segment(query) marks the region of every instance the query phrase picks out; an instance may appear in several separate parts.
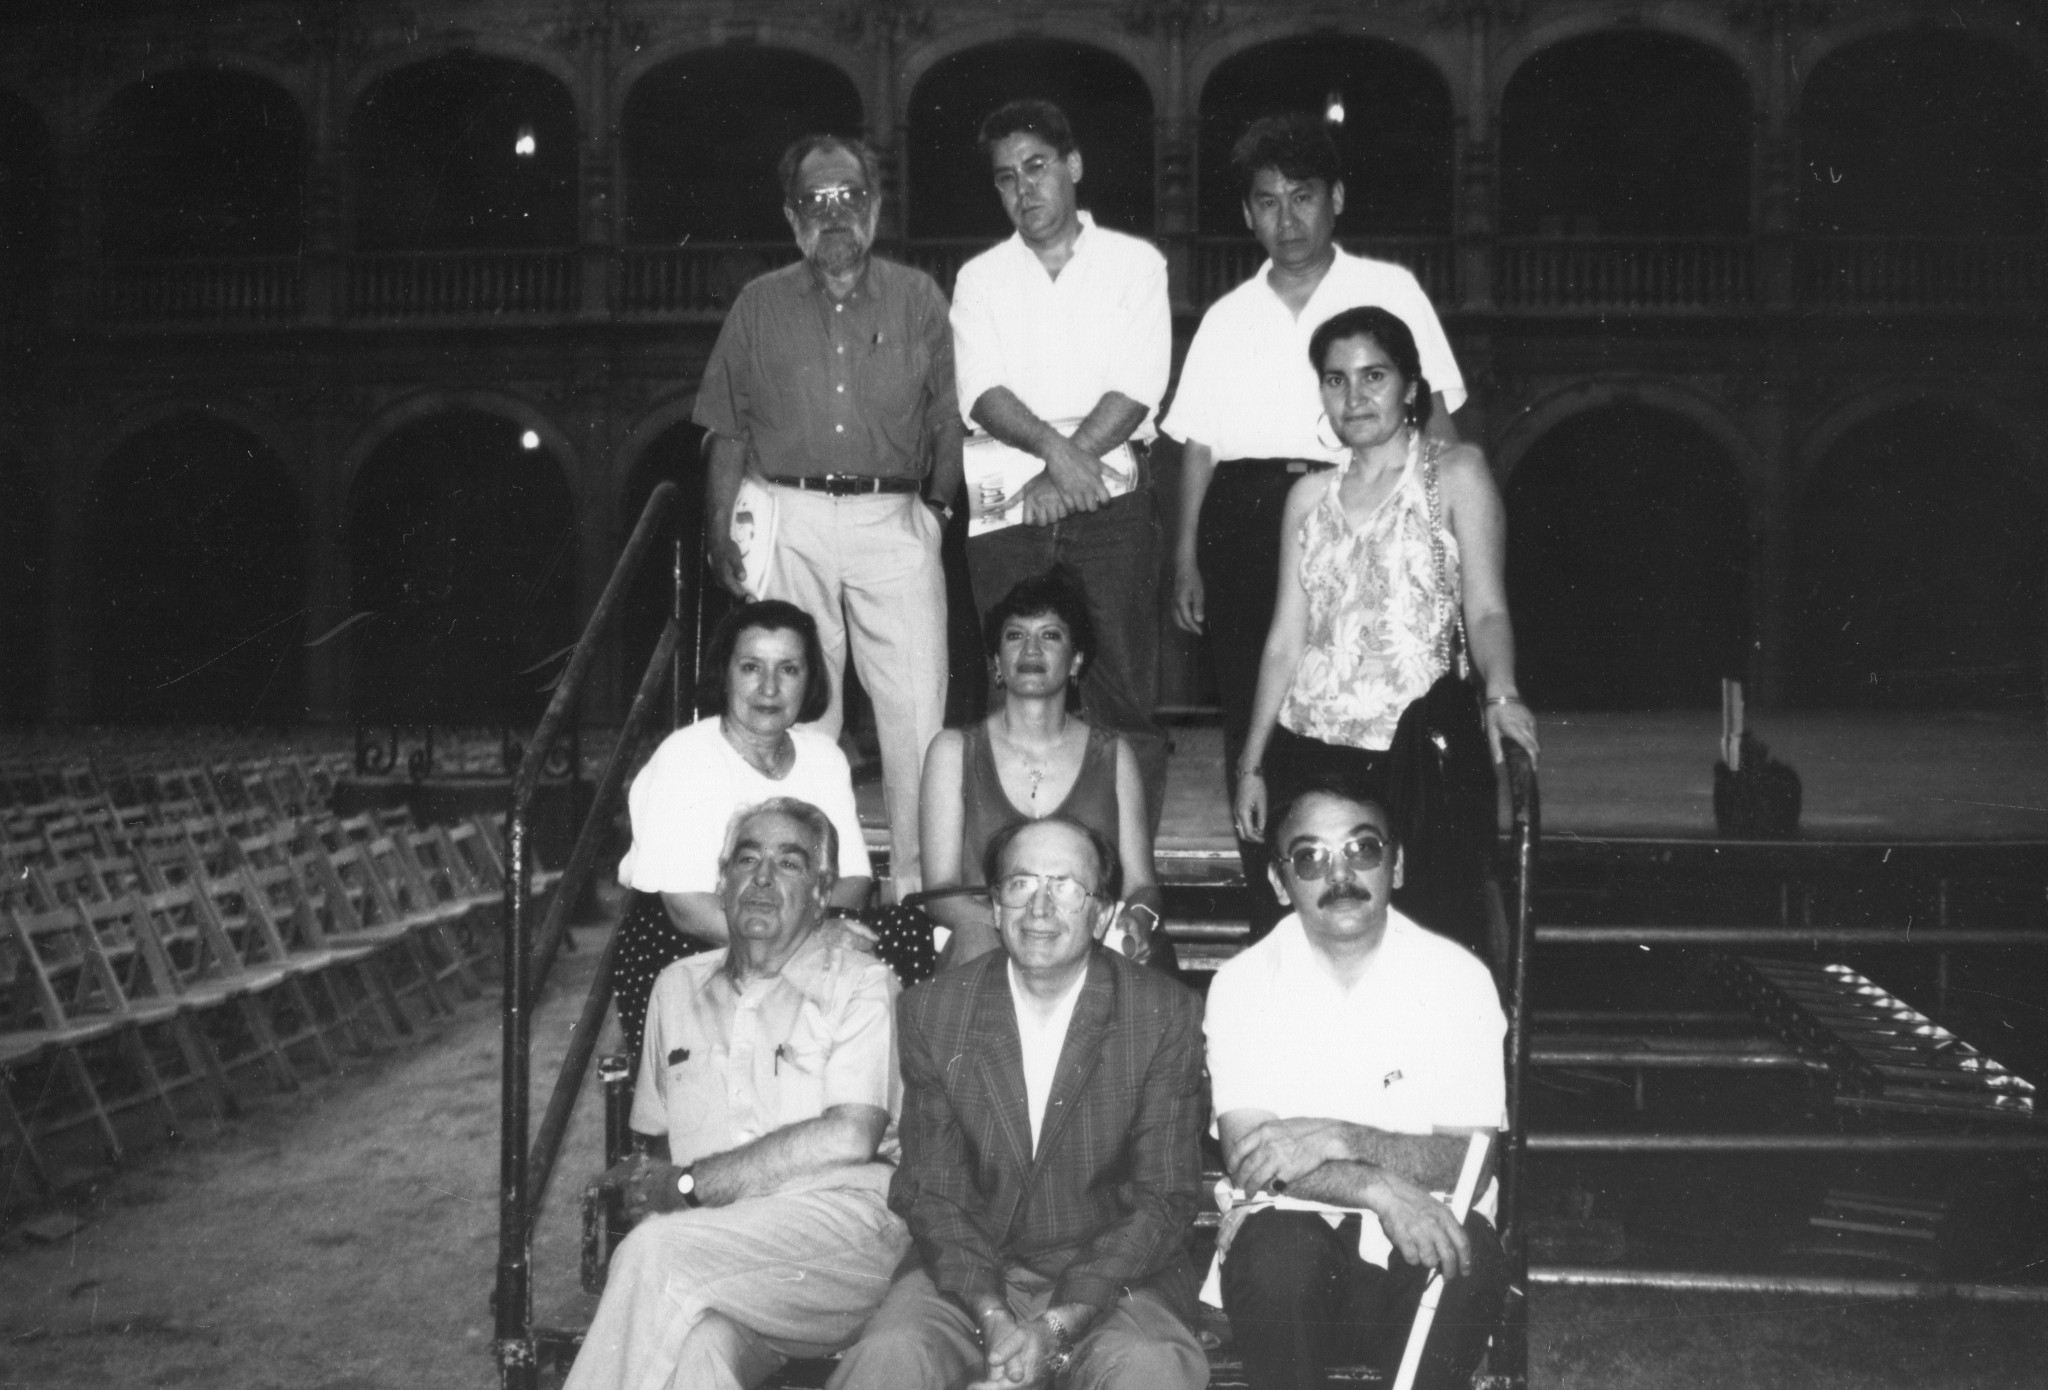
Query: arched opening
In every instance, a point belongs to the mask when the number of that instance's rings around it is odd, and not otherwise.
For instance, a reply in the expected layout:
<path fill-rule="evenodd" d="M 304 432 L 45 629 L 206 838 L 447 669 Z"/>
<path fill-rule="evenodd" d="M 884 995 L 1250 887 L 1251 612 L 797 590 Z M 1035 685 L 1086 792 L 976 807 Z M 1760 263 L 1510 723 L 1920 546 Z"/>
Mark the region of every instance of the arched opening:
<path fill-rule="evenodd" d="M 684 539 L 688 611 L 684 616 L 682 638 L 686 654 L 735 602 L 721 587 L 710 582 L 702 560 L 701 534 L 705 477 L 702 449 L 706 431 L 687 420 L 672 425 L 645 447 L 629 475 L 621 500 L 621 537 L 629 536 L 653 490 L 662 482 L 675 482 L 679 492 L 674 518 Z M 622 688 L 629 697 L 671 609 L 673 586 L 670 558 L 665 554 L 642 571 L 629 594 L 622 620 Z"/>
<path fill-rule="evenodd" d="M 409 424 L 381 442 L 365 461 L 353 486 L 346 527 L 354 627 L 352 713 L 360 723 L 531 724 L 545 710 L 548 684 L 560 668 L 542 663 L 574 641 L 575 514 L 560 462 L 544 447 L 524 448 L 522 427 L 498 415 L 460 409 Z"/>
<path fill-rule="evenodd" d="M 459 52 L 403 67 L 381 78 L 360 98 L 350 124 L 355 246 L 361 250 L 521 249 L 572 246 L 577 232 L 578 136 L 573 100 L 553 76 L 528 64 Z"/>
<path fill-rule="evenodd" d="M 1750 100 L 1743 74 L 1730 59 L 1695 41 L 1659 32 L 1606 32 L 1568 40 L 1533 56 L 1514 73 L 1504 94 L 1500 122 L 1501 228 L 1509 236 L 1595 237 L 1739 235 L 1750 228 Z"/>
<path fill-rule="evenodd" d="M 908 228 L 912 237 L 1006 237 L 1012 230 L 998 201 L 978 138 L 981 121 L 1003 102 L 1037 96 L 1057 103 L 1070 119 L 1085 165 L 1079 200 L 1103 225 L 1138 235 L 1150 235 L 1154 222 L 1154 147 L 1152 97 L 1141 76 L 1115 55 L 1084 44 L 1041 37 L 1019 37 L 973 48 L 940 61 L 918 82 L 908 108 Z"/>
<path fill-rule="evenodd" d="M 1834 234 L 1950 235 L 2030 235 L 2044 230 L 2044 115 L 2041 86 L 2017 55 L 1991 42 L 1950 30 L 1928 28 L 1868 38 L 1832 54 L 1815 68 L 1802 93 L 1799 123 L 1805 175 L 1799 181 L 1803 225 L 1810 231 Z"/>
<path fill-rule="evenodd" d="M 14 452 L 0 449 L 0 725 L 17 726 L 35 722 L 43 716 L 48 682 L 47 643 L 48 564 L 46 494 L 40 478 Z"/>
<path fill-rule="evenodd" d="M 252 435 L 215 417 L 192 413 L 158 424 L 122 444 L 100 470 L 94 507 L 92 705 L 94 719 L 110 722 L 290 723 L 304 718 L 301 645 L 305 638 L 305 527 L 299 498 L 280 460 Z"/>
<path fill-rule="evenodd" d="M 115 97 L 99 126 L 97 142 L 97 240 L 102 255 L 114 260 L 289 255 L 301 249 L 308 132 L 301 111 L 289 95 L 262 77 L 231 71 L 189 67 L 138 82 Z"/>
<path fill-rule="evenodd" d="M 1518 464 L 1508 491 L 1508 577 L 1521 687 L 1537 707 L 1553 709 L 1634 709 L 1715 706 L 1721 677 L 1744 673 L 1749 554 L 1746 502 L 1739 477 L 1720 446 L 1692 420 L 1648 405 L 1624 402 L 1572 416 L 1542 436 Z"/>
<path fill-rule="evenodd" d="M 1260 45 L 1226 60 L 1209 78 L 1200 95 L 1199 168 L 1199 228 L 1208 235 L 1245 235 L 1241 196 L 1230 166 L 1230 149 L 1254 119 L 1293 109 L 1342 118 L 1331 122 L 1346 164 L 1346 205 L 1339 231 L 1359 235 L 1448 235 L 1451 229 L 1454 128 L 1452 101 L 1440 74 L 1418 55 L 1395 44 L 1344 34 L 1304 34 Z"/>
<path fill-rule="evenodd" d="M 2043 706 L 2044 602 L 2048 602 L 2048 521 L 2039 495 L 2024 484 L 2013 443 L 1965 409 L 1920 405 L 1896 409 L 1853 430 L 1826 454 L 1797 512 L 1796 689 L 1804 704 L 1835 707 L 2039 710 Z"/>
<path fill-rule="evenodd" d="M 788 240 L 775 166 L 785 148 L 801 135 L 819 132 L 858 137 L 862 132 L 862 101 L 852 82 L 835 66 L 805 54 L 770 48 L 730 46 L 690 53 L 659 65 L 636 82 L 624 103 L 620 132 L 626 182 L 627 240 L 637 244 L 676 244 L 688 240 Z"/>
<path fill-rule="evenodd" d="M 48 129 L 34 110 L 13 97 L 0 92 L 0 324 L 40 323 L 47 317 L 51 228 L 52 152 Z"/>

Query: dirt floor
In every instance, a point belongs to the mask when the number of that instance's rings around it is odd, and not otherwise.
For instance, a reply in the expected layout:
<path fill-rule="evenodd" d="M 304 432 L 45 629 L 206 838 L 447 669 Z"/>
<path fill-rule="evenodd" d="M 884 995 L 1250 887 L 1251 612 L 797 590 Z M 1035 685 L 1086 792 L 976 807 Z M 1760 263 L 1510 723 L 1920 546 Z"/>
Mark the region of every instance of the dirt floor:
<path fill-rule="evenodd" d="M 0 1386 L 60 1390 L 189 1385 L 234 1390 L 374 1390 L 495 1385 L 488 1300 L 496 1254 L 498 1018 L 489 998 L 470 1003 L 410 1046 L 392 1049 L 291 1096 L 264 1100 L 221 1128 L 199 1127 L 183 1145 L 144 1151 L 73 1208 L 84 1224 L 53 1244 L 34 1241 L 18 1226 L 0 1240 Z M 2048 1384 L 2040 1308 L 1936 1307 L 1537 1289 L 1532 1303 L 1533 1384 L 1564 1387 L 1801 1386 L 1999 1387 Z M 545 1313 L 574 1292 L 576 1191 L 598 1164 L 595 1104 L 583 1106 L 535 1247 L 536 1303 Z M 538 1111 L 595 964 L 595 933 L 584 932 L 585 950 L 563 958 L 535 1022 Z"/>

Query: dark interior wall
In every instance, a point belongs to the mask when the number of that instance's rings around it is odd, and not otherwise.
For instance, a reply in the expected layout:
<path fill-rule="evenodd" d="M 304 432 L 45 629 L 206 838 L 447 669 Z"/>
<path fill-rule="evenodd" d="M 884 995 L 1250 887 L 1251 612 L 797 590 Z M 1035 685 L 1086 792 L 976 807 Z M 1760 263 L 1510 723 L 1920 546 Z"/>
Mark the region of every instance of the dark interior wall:
<path fill-rule="evenodd" d="M 368 458 L 352 487 L 347 526 L 352 611 L 363 616 L 350 633 L 355 651 L 351 714 L 375 723 L 530 724 L 544 711 L 553 667 L 529 670 L 574 642 L 575 512 L 560 464 L 545 448 L 524 449 L 519 424 L 475 411 L 454 411 L 410 424 L 384 441 Z"/>
<path fill-rule="evenodd" d="M 1849 45 L 1818 64 L 1803 89 L 1799 117 L 1804 176 L 1799 183 L 1803 224 L 1810 231 L 1847 234 L 2022 235 L 2042 233 L 2048 171 L 2041 83 L 2015 54 L 1990 42 L 1949 30 L 1932 29 L 1880 36 Z"/>
<path fill-rule="evenodd" d="M 398 69 L 377 81 L 358 101 L 349 129 L 355 245 L 360 250 L 514 249 L 573 246 L 577 235 L 578 132 L 572 97 L 552 75 L 530 65 L 472 54 L 450 54 Z M 518 153 L 523 132 L 533 135 L 532 154 Z"/>
<path fill-rule="evenodd" d="M 1005 237 L 1012 231 L 995 193 L 987 159 L 978 146 L 981 120 L 1004 102 L 1027 96 L 1055 101 L 1067 114 L 1086 166 L 1078 200 L 1104 225 L 1139 235 L 1151 235 L 1154 223 L 1154 138 L 1151 96 L 1141 76 L 1113 54 L 1081 44 L 1042 38 L 1018 38 L 975 48 L 943 60 L 921 78 L 910 100 L 908 127 L 909 234 L 916 237 Z"/>
<path fill-rule="evenodd" d="M 48 599 L 48 562 L 46 494 L 42 481 L 18 454 L 0 449 L 0 726 L 34 723 L 44 713 L 49 676 L 46 616 Z"/>
<path fill-rule="evenodd" d="M 1695 424 L 1674 413 L 1639 404 L 1619 404 L 1572 416 L 1541 437 L 1519 462 L 1508 490 L 1508 579 L 1521 687 L 1539 709 L 1640 709 L 1717 706 L 1722 675 L 1742 675 L 1749 594 L 1747 508 L 1739 477 L 1720 446 Z"/>
<path fill-rule="evenodd" d="M 93 624 L 90 655 L 93 718 L 109 722 L 285 723 L 304 719 L 301 644 L 305 637 L 304 513 L 281 461 L 253 437 L 216 418 L 192 413 L 150 428 L 118 447 L 99 472 L 93 510 Z"/>
<path fill-rule="evenodd" d="M 197 67 L 164 74 L 133 85 L 115 98 L 100 124 L 95 147 L 98 243 L 103 254 L 113 259 L 271 255 L 290 255 L 301 248 L 307 147 L 306 121 L 291 96 L 268 81 L 246 73 Z"/>
<path fill-rule="evenodd" d="M 48 264 L 51 248 L 52 152 L 48 130 L 35 109 L 5 93 L 0 93 L 0 323 L 34 323 L 45 319 L 48 309 Z"/>
<path fill-rule="evenodd" d="M 1604 33 L 1567 40 L 1530 58 L 1509 79 L 1500 114 L 1501 228 L 1506 235 L 1680 236 L 1739 235 L 1750 226 L 1751 100 L 1743 75 L 1730 59 L 1700 43 L 1666 34 L 1637 31 Z"/>
<path fill-rule="evenodd" d="M 782 214 L 775 167 L 785 147 L 804 134 L 827 133 L 858 138 L 862 133 L 861 98 L 851 81 L 835 67 L 809 55 L 777 49 L 728 47 L 685 55 L 653 69 L 635 83 L 625 102 L 620 131 L 626 179 L 627 240 L 641 244 L 679 243 L 686 240 L 782 240 L 791 235 Z"/>
<path fill-rule="evenodd" d="M 1451 98 L 1440 74 L 1418 55 L 1392 44 L 1332 33 L 1291 37 L 1255 47 L 1224 62 L 1208 79 L 1200 96 L 1199 169 L 1199 228 L 1205 235 L 1246 235 L 1240 192 L 1230 167 L 1230 149 L 1255 118 L 1287 111 L 1327 112 L 1333 96 L 1341 102 L 1345 119 L 1333 129 L 1345 159 L 1347 204 L 1339 224 L 1340 234 L 1447 235 L 1451 230 L 1454 125 Z"/>
<path fill-rule="evenodd" d="M 1891 412 L 1849 433 L 1822 461 L 1797 512 L 1798 583 L 1791 600 L 1800 616 L 1796 688 L 1804 703 L 1824 707 L 2038 709 L 2043 705 L 2044 620 L 2048 620 L 2048 519 L 2039 496 L 2022 481 L 2021 462 L 2011 441 L 1965 410 L 1918 405 Z"/>

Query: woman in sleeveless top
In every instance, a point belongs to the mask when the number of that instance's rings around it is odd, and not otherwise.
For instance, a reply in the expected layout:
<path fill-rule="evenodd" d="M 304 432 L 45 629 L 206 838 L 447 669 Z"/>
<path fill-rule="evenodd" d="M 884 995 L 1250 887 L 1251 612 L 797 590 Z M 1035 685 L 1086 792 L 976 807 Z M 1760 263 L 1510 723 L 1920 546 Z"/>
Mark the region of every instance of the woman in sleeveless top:
<path fill-rule="evenodd" d="M 942 890 L 985 885 L 983 854 L 994 833 L 1008 824 L 1058 813 L 1087 825 L 1120 851 L 1126 909 L 1120 921 L 1133 955 L 1163 965 L 1164 935 L 1157 931 L 1162 897 L 1154 874 L 1148 812 L 1135 757 L 1121 736 L 1090 725 L 1069 709 L 1071 686 L 1089 662 L 1094 640 L 1086 598 L 1069 572 L 1057 570 L 1021 582 L 989 612 L 985 632 L 1000 698 L 996 709 L 981 723 L 937 734 L 925 758 L 921 797 L 921 846 L 929 913 L 952 934 L 940 964 L 956 965 L 997 947 L 998 940 L 986 897 Z"/>
<path fill-rule="evenodd" d="M 1483 712 L 1496 763 L 1504 737 L 1537 754 L 1535 720 L 1516 689 L 1513 640 L 1504 585 L 1505 509 L 1478 448 L 1422 441 L 1432 404 L 1411 333 L 1397 315 L 1369 306 L 1335 315 L 1312 335 L 1309 355 L 1319 374 L 1324 410 L 1351 457 L 1331 473 L 1306 475 L 1291 491 L 1284 513 L 1278 602 L 1262 659 L 1250 733 L 1242 755 L 1234 817 L 1241 837 L 1261 841 L 1268 817 L 1312 776 L 1336 774 L 1361 792 L 1385 801 L 1387 751 L 1403 711 L 1449 669 L 1451 634 L 1461 608 L 1470 660 L 1485 684 Z"/>

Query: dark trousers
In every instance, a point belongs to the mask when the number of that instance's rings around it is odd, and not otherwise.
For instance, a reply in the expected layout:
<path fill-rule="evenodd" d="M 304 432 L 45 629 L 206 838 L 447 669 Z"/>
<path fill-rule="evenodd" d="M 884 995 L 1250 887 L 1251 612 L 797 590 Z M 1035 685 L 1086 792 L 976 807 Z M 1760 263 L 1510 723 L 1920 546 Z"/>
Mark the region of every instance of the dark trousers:
<path fill-rule="evenodd" d="M 1398 1366 L 1430 1271 L 1407 1263 L 1395 1250 L 1385 1271 L 1358 1258 L 1359 1216 L 1349 1215 L 1334 1229 L 1318 1214 L 1269 1210 L 1251 1216 L 1238 1231 L 1222 1270 L 1223 1304 L 1252 1390 L 1323 1390 L 1328 1366 L 1365 1361 L 1392 1373 Z M 1481 1216 L 1470 1215 L 1464 1225 L 1473 1247 L 1474 1268 L 1446 1282 L 1416 1382 L 1417 1390 L 1447 1390 L 1468 1385 L 1499 1311 L 1507 1282 L 1506 1258 L 1495 1232 Z"/>
<path fill-rule="evenodd" d="M 1090 513 L 1077 513 L 1045 526 L 1017 525 L 968 541 L 967 556 L 977 611 L 984 617 L 1018 582 L 1064 563 L 1078 575 L 1088 595 L 1090 615 L 1096 630 L 1096 652 L 1078 680 L 1084 713 L 1091 723 L 1117 731 L 1129 743 L 1143 779 L 1151 828 L 1156 832 L 1163 809 L 1167 759 L 1167 739 L 1155 720 L 1159 683 L 1161 529 L 1153 490 L 1145 486 Z"/>
<path fill-rule="evenodd" d="M 1218 465 L 1204 497 L 1197 530 L 1197 563 L 1204 585 L 1207 640 L 1222 714 L 1227 805 L 1235 805 L 1236 770 L 1246 741 L 1264 645 L 1269 632 L 1277 592 L 1281 523 L 1288 493 L 1306 472 L 1328 467 L 1317 463 L 1292 472 L 1284 461 L 1237 460 Z M 1286 911 L 1268 883 L 1266 846 L 1239 839 L 1238 846 L 1251 904 L 1250 920 L 1253 939 L 1263 936 Z"/>

